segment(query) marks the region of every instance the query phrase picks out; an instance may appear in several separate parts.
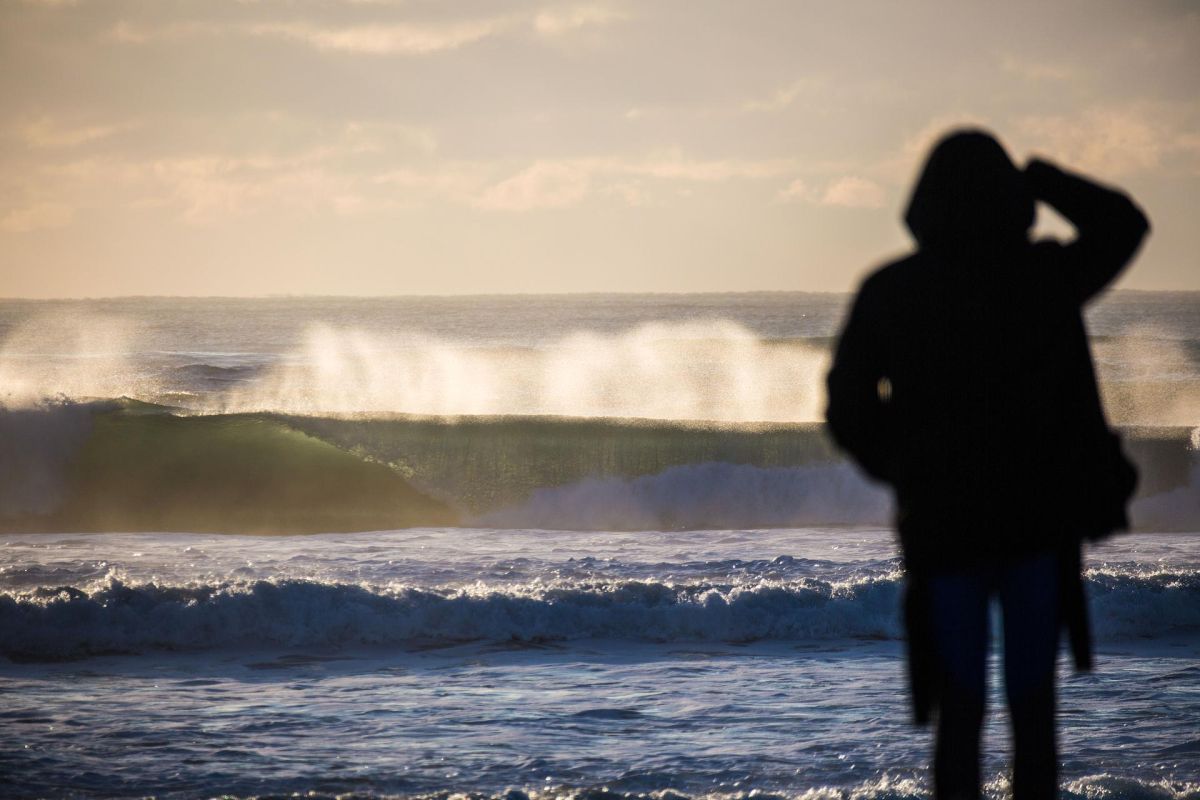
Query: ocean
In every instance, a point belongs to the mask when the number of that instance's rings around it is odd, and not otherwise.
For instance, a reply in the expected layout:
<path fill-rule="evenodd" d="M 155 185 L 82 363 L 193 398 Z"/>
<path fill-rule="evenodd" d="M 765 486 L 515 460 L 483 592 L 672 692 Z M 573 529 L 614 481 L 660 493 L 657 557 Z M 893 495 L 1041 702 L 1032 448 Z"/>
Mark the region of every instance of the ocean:
<path fill-rule="evenodd" d="M 686 798 L 928 798 L 930 733 L 911 726 L 899 625 L 900 565 L 889 525 L 891 500 L 836 453 L 821 427 L 824 370 L 849 297 L 838 293 L 373 298 L 142 298 L 60 301 L 0 300 L 0 796 L 11 797 L 259 797 Z M 1200 799 L 1200 293 L 1115 292 L 1088 310 L 1089 329 L 1107 409 L 1141 475 L 1129 532 L 1088 548 L 1086 585 L 1097 644 L 1097 670 L 1078 676 L 1060 659 L 1063 796 Z M 984 763 L 988 797 L 1006 797 L 1009 736 L 994 663 Z"/>

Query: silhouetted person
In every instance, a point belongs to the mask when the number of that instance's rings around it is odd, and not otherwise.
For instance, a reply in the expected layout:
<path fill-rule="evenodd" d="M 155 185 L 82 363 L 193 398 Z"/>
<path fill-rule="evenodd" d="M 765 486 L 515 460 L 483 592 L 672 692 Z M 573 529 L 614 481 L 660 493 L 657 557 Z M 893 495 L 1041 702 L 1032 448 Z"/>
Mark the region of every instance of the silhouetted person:
<path fill-rule="evenodd" d="M 936 711 L 935 790 L 937 798 L 979 797 L 979 737 L 984 713 L 989 600 L 997 596 L 1003 612 L 1005 686 L 1014 734 L 1013 792 L 1018 800 L 1056 796 L 1055 667 L 1059 630 L 1066 625 L 1078 668 L 1090 668 L 1090 646 L 1080 571 L 1080 543 L 1128 526 L 1124 510 L 1137 478 L 1105 421 L 1080 310 L 1129 262 L 1149 228 L 1146 218 L 1126 196 L 1036 159 L 1019 171 L 992 135 L 970 130 L 951 133 L 934 148 L 917 183 L 905 219 L 919 247 L 913 254 L 878 269 L 863 282 L 843 329 L 828 380 L 828 421 L 833 437 L 871 476 L 894 487 L 907 584 L 905 607 L 910 677 L 917 721 L 924 724 Z M 1077 238 L 1067 244 L 1028 238 L 1038 200 L 1055 208 L 1077 228 Z"/>

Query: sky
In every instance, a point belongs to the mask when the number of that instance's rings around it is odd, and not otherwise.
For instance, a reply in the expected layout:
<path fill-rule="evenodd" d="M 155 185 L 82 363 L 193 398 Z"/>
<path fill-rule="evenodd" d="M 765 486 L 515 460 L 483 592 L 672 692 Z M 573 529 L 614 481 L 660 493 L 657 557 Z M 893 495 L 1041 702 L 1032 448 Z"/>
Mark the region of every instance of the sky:
<path fill-rule="evenodd" d="M 995 130 L 1019 164 L 1034 152 L 1130 192 L 1150 215 L 1155 231 L 1121 288 L 1200 290 L 1200 2 L 1021 2 L 705 2 L 693 0 L 567 2 L 375 0 L 0 0 L 0 297 L 329 294 L 368 295 L 602 291 L 850 290 L 869 270 L 913 246 L 899 220 L 915 173 L 936 136 L 959 124 Z M 1070 230 L 1047 212 L 1040 229 L 1064 237 Z"/>

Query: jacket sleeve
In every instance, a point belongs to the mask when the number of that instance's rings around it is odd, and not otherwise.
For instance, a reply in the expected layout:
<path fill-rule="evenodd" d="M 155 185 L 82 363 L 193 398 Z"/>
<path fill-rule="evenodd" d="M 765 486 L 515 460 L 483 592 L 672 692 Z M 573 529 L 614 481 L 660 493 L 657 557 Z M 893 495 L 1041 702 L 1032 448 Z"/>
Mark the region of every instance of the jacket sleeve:
<path fill-rule="evenodd" d="M 1123 193 L 1097 184 L 1082 176 L 1065 171 L 1044 161 L 1033 158 L 1024 170 L 1028 184 L 1036 198 L 1047 203 L 1061 213 L 1077 230 L 1077 238 L 1062 249 L 1062 261 L 1077 298 L 1081 304 L 1093 298 L 1116 278 L 1132 258 L 1149 229 L 1149 222 L 1137 205 Z"/>
<path fill-rule="evenodd" d="M 877 286 L 869 278 L 859 290 L 838 341 L 832 366 L 827 377 L 828 405 L 826 411 L 826 420 L 834 441 L 849 454 L 868 475 L 883 481 L 889 480 L 887 465 L 888 461 L 887 409 L 880 386 L 886 378 L 884 340 L 885 335 L 882 300 Z"/>

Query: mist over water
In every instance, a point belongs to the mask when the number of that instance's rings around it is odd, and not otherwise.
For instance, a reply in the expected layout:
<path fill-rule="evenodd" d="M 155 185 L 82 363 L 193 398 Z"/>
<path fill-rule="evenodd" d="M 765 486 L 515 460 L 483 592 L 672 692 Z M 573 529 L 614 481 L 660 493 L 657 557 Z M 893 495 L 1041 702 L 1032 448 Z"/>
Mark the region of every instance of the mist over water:
<path fill-rule="evenodd" d="M 570 332 L 537 348 L 496 348 L 434 339 L 418 334 L 383 335 L 321 326 L 308 330 L 302 346 L 252 384 L 236 388 L 217 402 L 219 411 L 282 411 L 292 413 L 399 413 L 441 415 L 553 415 L 591 417 L 633 417 L 680 420 L 802 422 L 819 420 L 824 400 L 820 388 L 829 361 L 826 351 L 801 343 L 775 344 L 764 342 L 738 323 L 720 320 L 708 322 L 643 324 L 623 333 Z"/>
<path fill-rule="evenodd" d="M 820 420 L 824 404 L 824 374 L 847 300 L 846 296 L 771 293 L 746 295 L 502 297 L 483 298 L 133 299 L 52 302 L 0 301 L 0 402 L 9 407 L 32 407 L 47 398 L 133 398 L 181 407 L 193 413 L 264 411 L 307 414 L 399 413 L 436 415 L 523 414 L 749 422 L 807 422 Z M 1119 425 L 1200 425 L 1200 293 L 1116 293 L 1089 310 L 1097 366 L 1110 418 Z"/>
<path fill-rule="evenodd" d="M 144 331 L 140 331 L 137 320 L 108 314 L 61 309 L 38 314 L 13 325 L 0 340 L 0 404 L 10 407 L 35 407 L 47 400 L 73 400 L 154 394 L 158 387 L 143 367 L 138 368 L 139 345 L 144 346 Z"/>
<path fill-rule="evenodd" d="M 442 503 L 461 520 L 490 526 L 633 529 L 885 523 L 890 517 L 889 499 L 831 449 L 817 428 L 825 402 L 824 378 L 847 296 L 770 293 L 739 295 L 644 295 L 441 298 L 137 298 L 90 301 L 0 301 L 0 405 L 5 409 L 0 474 L 10 476 L 0 494 L 0 522 L 60 509 L 72 466 L 85 453 L 85 476 L 72 479 L 93 510 L 75 506 L 72 525 L 108 527 L 169 524 L 157 518 L 130 516 L 121 509 L 158 507 L 165 491 L 181 504 L 172 526 L 221 526 L 206 509 L 220 498 L 244 496 L 232 476 L 258 463 L 276 465 L 252 484 L 266 486 L 288 466 L 319 456 L 328 468 L 363 473 L 339 486 L 365 485 L 375 465 L 388 465 L 396 479 Z M 1140 530 L 1191 530 L 1200 522 L 1200 464 L 1189 436 L 1200 422 L 1200 293 L 1116 293 L 1088 311 L 1093 347 L 1110 420 L 1123 427 L 1144 479 L 1131 516 Z M 91 413 L 122 397 L 167 406 L 178 423 L 105 422 L 92 434 Z M 387 507 L 389 496 L 343 498 L 344 508 Z M 241 510 L 260 517 L 274 501 L 265 496 L 242 500 Z M 296 492 L 306 498 L 331 485 L 324 475 Z M 184 488 L 161 482 L 169 474 L 201 475 Z M 367 521 L 347 519 L 330 525 L 362 526 Z M 249 424 L 231 414 L 258 415 Z"/>

